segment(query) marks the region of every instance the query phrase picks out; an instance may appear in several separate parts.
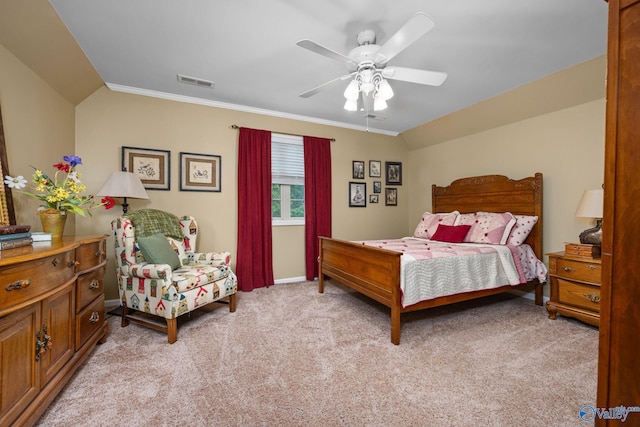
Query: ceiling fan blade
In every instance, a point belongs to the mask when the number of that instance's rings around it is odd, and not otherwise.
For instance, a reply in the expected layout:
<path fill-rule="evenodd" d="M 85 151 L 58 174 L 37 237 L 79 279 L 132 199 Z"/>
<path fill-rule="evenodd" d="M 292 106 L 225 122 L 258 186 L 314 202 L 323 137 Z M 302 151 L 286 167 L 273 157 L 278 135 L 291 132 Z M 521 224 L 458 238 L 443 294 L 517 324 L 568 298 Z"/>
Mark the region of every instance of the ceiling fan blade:
<path fill-rule="evenodd" d="M 299 95 L 300 97 L 305 98 L 311 97 L 324 89 L 333 85 L 341 81 L 347 80 L 352 77 L 356 72 L 338 77 L 314 88 Z"/>
<path fill-rule="evenodd" d="M 399 67 L 390 67 L 385 69 L 382 71 L 383 77 L 389 79 L 403 81 L 432 86 L 439 86 L 447 79 L 447 73 L 435 71 L 422 70 L 418 69 Z"/>
<path fill-rule="evenodd" d="M 383 57 L 382 61 L 377 64 L 380 65 L 386 64 L 390 60 L 429 31 L 436 25 L 433 19 L 423 12 L 419 12 L 413 16 L 392 36 L 384 43 L 378 52 L 378 56 Z"/>
<path fill-rule="evenodd" d="M 347 56 L 320 45 L 308 39 L 304 39 L 297 42 L 297 45 L 313 52 L 335 60 L 345 63 L 353 63 L 353 61 Z"/>

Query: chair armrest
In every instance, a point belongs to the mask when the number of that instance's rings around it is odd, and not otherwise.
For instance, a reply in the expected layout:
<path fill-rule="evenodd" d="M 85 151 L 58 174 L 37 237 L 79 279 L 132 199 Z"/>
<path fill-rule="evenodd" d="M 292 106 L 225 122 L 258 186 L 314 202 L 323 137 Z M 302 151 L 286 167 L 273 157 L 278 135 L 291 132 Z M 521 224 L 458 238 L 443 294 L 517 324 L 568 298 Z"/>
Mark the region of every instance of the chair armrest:
<path fill-rule="evenodd" d="M 157 279 L 168 280 L 170 281 L 172 274 L 171 266 L 167 264 L 156 264 L 142 263 L 140 264 L 132 264 L 126 267 L 128 271 L 125 272 L 125 267 L 121 267 L 122 273 L 127 276 L 146 279 Z"/>
<path fill-rule="evenodd" d="M 229 266 L 231 261 L 231 256 L 230 252 L 208 252 L 204 253 L 194 252 L 187 252 L 186 254 L 190 264 L 204 264 L 216 266 Z"/>

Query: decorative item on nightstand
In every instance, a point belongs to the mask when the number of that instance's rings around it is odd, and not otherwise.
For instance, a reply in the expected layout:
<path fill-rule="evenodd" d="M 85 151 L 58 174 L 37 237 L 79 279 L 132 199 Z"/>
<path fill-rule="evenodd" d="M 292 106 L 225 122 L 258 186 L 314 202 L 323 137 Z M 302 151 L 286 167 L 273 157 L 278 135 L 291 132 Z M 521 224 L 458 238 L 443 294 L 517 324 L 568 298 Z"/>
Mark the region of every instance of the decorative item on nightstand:
<path fill-rule="evenodd" d="M 596 226 L 592 228 L 583 231 L 579 236 L 581 244 L 601 245 L 602 237 L 602 232 L 601 228 L 603 213 L 603 189 L 597 189 L 593 190 L 586 190 L 583 195 L 581 200 L 575 213 L 575 217 L 596 218 Z"/>
<path fill-rule="evenodd" d="M 126 171 L 115 171 L 117 172 L 112 172 L 108 179 L 96 195 L 108 195 L 112 197 L 123 197 L 123 213 L 127 213 L 128 207 L 127 198 L 150 199 L 140 179 L 136 174 Z"/>

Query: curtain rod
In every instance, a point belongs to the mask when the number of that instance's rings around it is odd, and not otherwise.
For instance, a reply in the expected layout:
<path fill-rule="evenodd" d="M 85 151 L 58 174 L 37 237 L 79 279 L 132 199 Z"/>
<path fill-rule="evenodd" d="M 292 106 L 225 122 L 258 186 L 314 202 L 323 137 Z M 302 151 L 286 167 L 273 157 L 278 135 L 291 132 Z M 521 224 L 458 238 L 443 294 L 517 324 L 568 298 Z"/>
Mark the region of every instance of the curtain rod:
<path fill-rule="evenodd" d="M 301 136 L 303 135 L 291 134 L 293 133 L 277 132 L 272 132 L 274 133 L 286 135 L 293 136 Z M 241 128 L 240 127 L 240 126 L 234 124 L 229 127 L 236 130 Z M 334 142 L 335 140 L 335 138 L 329 138 L 330 141 Z"/>

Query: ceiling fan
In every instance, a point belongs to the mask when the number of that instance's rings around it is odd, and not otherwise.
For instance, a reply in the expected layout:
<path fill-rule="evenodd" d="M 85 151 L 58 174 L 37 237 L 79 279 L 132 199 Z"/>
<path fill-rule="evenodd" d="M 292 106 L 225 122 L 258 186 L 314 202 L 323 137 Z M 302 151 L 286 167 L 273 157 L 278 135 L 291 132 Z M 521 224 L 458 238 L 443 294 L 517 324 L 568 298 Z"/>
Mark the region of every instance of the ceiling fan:
<path fill-rule="evenodd" d="M 386 79 L 403 81 L 432 86 L 439 86 L 447 79 L 447 74 L 443 72 L 424 70 L 393 66 L 388 66 L 389 61 L 433 28 L 436 24 L 426 13 L 418 12 L 413 16 L 392 36 L 382 45 L 377 45 L 375 32 L 371 30 L 361 31 L 357 36 L 358 46 L 345 55 L 332 50 L 308 39 L 298 40 L 297 45 L 316 53 L 344 63 L 349 73 L 329 81 L 299 95 L 303 98 L 311 97 L 326 88 L 352 78 L 344 93 L 346 100 L 345 109 L 352 111 L 358 111 L 360 101 L 365 111 L 370 111 L 372 101 L 374 112 L 386 108 L 386 101 L 393 96 L 393 92 Z"/>

